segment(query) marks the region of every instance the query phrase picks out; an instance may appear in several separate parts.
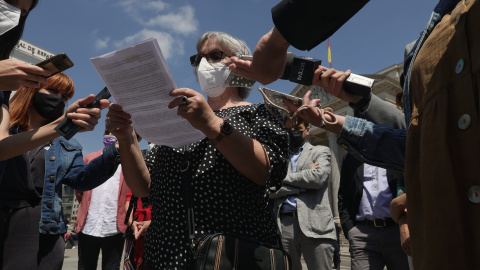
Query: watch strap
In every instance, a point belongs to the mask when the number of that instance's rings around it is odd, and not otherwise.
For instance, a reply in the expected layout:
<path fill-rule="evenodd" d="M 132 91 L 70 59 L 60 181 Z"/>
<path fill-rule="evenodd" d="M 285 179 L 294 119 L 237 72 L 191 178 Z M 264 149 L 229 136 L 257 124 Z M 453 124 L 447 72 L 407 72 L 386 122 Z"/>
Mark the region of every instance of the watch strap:
<path fill-rule="evenodd" d="M 222 130 L 221 130 L 219 134 L 218 134 L 216 138 L 210 140 L 214 145 L 219 143 L 226 135 L 224 134 Z"/>
<path fill-rule="evenodd" d="M 226 133 L 224 129 L 224 125 L 228 125 L 230 129 L 232 129 L 231 125 L 227 122 L 224 120 L 220 126 L 220 132 L 215 139 L 211 139 L 212 144 L 217 144 L 225 137 L 231 134 L 232 132 L 232 130 L 229 131 L 231 132 Z"/>

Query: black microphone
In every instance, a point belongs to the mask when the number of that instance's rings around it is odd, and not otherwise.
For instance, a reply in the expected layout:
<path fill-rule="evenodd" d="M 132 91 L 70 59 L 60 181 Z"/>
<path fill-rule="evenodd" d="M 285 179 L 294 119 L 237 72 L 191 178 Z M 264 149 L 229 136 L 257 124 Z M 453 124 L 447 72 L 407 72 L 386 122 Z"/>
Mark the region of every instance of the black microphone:
<path fill-rule="evenodd" d="M 308 86 L 312 84 L 313 77 L 315 71 L 321 63 L 321 60 L 315 59 L 308 57 L 297 57 L 294 53 L 288 52 L 287 53 L 286 63 L 283 76 L 280 79 L 288 80 L 292 82 Z"/>
<path fill-rule="evenodd" d="M 312 84 L 314 73 L 317 68 L 321 64 L 321 60 L 314 59 L 309 57 L 298 57 L 293 53 L 287 52 L 286 64 L 283 75 L 280 79 L 288 80 L 292 82 L 308 86 Z M 352 73 L 344 82 L 343 87 L 346 92 L 364 97 L 368 97 L 370 94 L 374 83 L 374 79 L 369 78 Z"/>

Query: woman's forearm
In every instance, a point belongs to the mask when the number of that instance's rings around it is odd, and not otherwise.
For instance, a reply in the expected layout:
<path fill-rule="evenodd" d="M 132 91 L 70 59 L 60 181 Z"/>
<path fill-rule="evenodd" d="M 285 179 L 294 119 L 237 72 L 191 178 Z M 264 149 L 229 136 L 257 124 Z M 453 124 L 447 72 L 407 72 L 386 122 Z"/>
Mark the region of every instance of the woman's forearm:
<path fill-rule="evenodd" d="M 122 172 L 124 176 L 126 182 L 128 186 L 132 191 L 132 193 L 139 197 L 148 197 L 149 193 L 150 183 L 150 175 L 141 152 L 140 147 L 136 138 L 134 134 L 133 136 L 126 139 L 119 140 L 119 149 L 121 158 Z"/>
<path fill-rule="evenodd" d="M 60 118 L 51 123 L 36 129 L 9 136 L 8 134 L 9 124 L 9 120 L 8 113 L 4 107 L 2 107 L 2 111 L 0 127 L 1 131 L 0 134 L 0 161 L 6 160 L 25 153 L 50 141 L 51 141 L 60 136 L 54 129 L 63 118 Z"/>
<path fill-rule="evenodd" d="M 269 176 L 270 161 L 265 149 L 261 143 L 243 134 L 236 130 L 234 130 L 231 134 L 225 137 L 219 142 L 215 146 L 224 156 L 230 163 L 234 167 L 243 175 L 259 185 L 265 185 Z"/>

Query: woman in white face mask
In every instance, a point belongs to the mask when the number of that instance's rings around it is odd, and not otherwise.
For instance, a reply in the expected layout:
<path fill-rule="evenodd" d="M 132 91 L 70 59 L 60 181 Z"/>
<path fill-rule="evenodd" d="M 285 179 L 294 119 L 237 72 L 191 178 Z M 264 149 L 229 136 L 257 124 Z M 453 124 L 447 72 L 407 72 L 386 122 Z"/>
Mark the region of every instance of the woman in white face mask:
<path fill-rule="evenodd" d="M 188 120 L 191 125 L 204 133 L 206 137 L 202 140 L 178 149 L 156 145 L 146 158 L 150 171 L 142 159 L 138 145 L 131 147 L 134 143 L 132 129 L 128 116 L 118 104 L 111 104 L 107 115 L 112 123 L 107 123 L 107 127 L 117 138 L 120 144 L 123 173 L 128 185 L 136 196 L 150 196 L 152 207 L 160 210 L 152 212 L 152 220 L 147 237 L 145 249 L 147 265 L 153 269 L 165 269 L 173 265 L 182 270 L 187 261 L 185 254 L 191 255 L 187 243 L 188 228 L 184 200 L 191 197 L 192 209 L 187 210 L 194 216 L 193 229 L 195 239 L 199 239 L 203 236 L 220 232 L 232 234 L 274 245 L 277 239 L 276 226 L 268 207 L 267 191 L 279 187 L 287 172 L 288 148 L 288 135 L 281 125 L 263 104 L 252 104 L 244 100 L 251 90 L 238 83 L 235 87 L 233 82 L 225 83 L 230 74 L 228 69 L 229 57 L 238 54 L 250 54 L 249 49 L 243 41 L 222 32 L 207 32 L 200 37 L 197 44 L 198 53 L 190 58 L 196 76 L 202 90 L 209 99 L 193 89 L 182 88 L 173 90 L 170 96 L 177 97 L 168 106 L 172 109 L 176 108 L 179 116 Z M 189 165 L 186 169 L 190 176 L 185 178 L 181 171 L 182 158 L 189 156 Z"/>

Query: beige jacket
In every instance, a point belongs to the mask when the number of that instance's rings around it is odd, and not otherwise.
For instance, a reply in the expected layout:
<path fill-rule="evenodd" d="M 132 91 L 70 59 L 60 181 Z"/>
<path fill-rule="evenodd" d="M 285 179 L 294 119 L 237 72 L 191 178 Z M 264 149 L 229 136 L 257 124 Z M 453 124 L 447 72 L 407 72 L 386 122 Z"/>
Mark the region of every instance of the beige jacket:
<path fill-rule="evenodd" d="M 461 0 L 450 14 L 445 15 L 425 42 L 416 59 L 412 71 L 411 91 L 412 97 L 412 119 L 408 130 L 407 139 L 405 178 L 408 197 L 408 222 L 410 230 L 414 265 L 415 270 L 434 269 L 480 269 L 480 92 L 480 0 Z"/>

